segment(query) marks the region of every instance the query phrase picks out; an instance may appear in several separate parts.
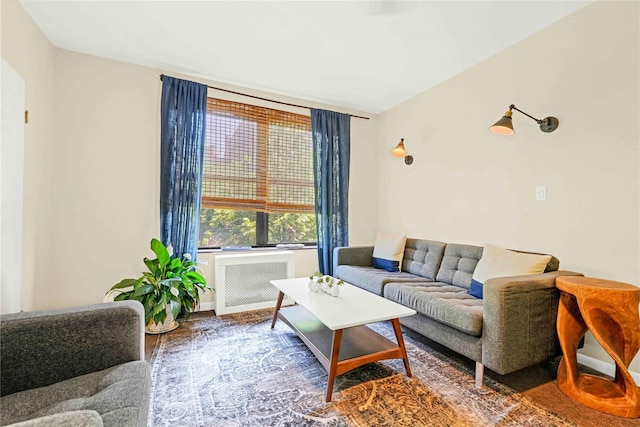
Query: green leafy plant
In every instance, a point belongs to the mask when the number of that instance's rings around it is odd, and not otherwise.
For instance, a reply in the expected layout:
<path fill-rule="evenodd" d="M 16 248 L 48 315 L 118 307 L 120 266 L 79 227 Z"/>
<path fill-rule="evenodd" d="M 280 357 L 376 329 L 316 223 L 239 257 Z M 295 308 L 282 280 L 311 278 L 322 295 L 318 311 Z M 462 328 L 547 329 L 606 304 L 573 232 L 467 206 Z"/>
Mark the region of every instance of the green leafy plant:
<path fill-rule="evenodd" d="M 344 284 L 344 281 L 340 279 L 337 279 L 331 276 L 326 276 L 316 270 L 309 278 L 309 279 L 319 284 L 327 283 L 330 288 L 334 286 L 340 286 Z"/>
<path fill-rule="evenodd" d="M 323 276 L 321 275 L 323 274 L 318 271 L 315 271 L 310 277 L 309 275 L 309 280 L 313 280 L 315 282 L 320 283 Z"/>
<path fill-rule="evenodd" d="M 195 263 L 188 254 L 180 258 L 172 257 L 163 243 L 154 238 L 151 242 L 151 249 L 156 255 L 155 259 L 144 258 L 144 263 L 149 270 L 137 279 L 124 279 L 111 288 L 110 292 L 116 290 L 131 289 L 120 293 L 113 300 L 137 300 L 143 304 L 145 312 L 145 323 L 148 325 L 152 319 L 157 324 L 164 322 L 167 316 L 166 307 L 170 305 L 172 313 L 175 319 L 181 312 L 187 315 L 196 309 L 200 299 L 199 291 L 205 291 L 212 288 L 206 284 L 206 280 L 196 269 Z"/>

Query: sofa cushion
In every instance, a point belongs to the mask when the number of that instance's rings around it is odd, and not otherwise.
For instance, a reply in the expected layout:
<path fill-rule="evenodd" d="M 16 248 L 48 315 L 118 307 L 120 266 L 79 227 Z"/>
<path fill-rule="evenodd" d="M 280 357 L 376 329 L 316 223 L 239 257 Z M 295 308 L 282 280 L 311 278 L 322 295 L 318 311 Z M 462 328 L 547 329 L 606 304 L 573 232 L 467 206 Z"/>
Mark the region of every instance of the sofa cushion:
<path fill-rule="evenodd" d="M 371 292 L 381 296 L 385 285 L 390 282 L 423 282 L 426 280 L 423 277 L 404 272 L 390 272 L 372 267 L 368 267 L 344 265 L 339 265 L 333 274 L 337 278 Z"/>
<path fill-rule="evenodd" d="M 388 283 L 383 290 L 386 298 L 413 309 L 421 314 L 473 336 L 481 336 L 483 323 L 483 301 L 469 295 L 465 288 L 440 282 L 425 282 L 421 283 Z"/>
<path fill-rule="evenodd" d="M 444 253 L 443 259 L 439 270 L 436 277 L 436 281 L 445 283 L 469 289 L 473 273 L 479 260 L 482 256 L 483 248 L 479 246 L 460 244 L 447 244 Z"/>
<path fill-rule="evenodd" d="M 483 298 L 483 285 L 486 280 L 497 277 L 520 276 L 520 275 L 537 274 L 544 272 L 548 264 L 552 257 L 549 255 L 542 255 L 517 252 L 509 250 L 489 244 L 485 244 L 482 257 L 478 263 L 472 277 L 472 282 L 469 291 L 470 295 L 480 298 Z"/>
<path fill-rule="evenodd" d="M 148 363 L 144 361 L 133 361 L 103 370 L 76 377 L 44 387 L 36 388 L 10 394 L 0 398 L 0 424 L 4 425 L 71 411 L 90 410 L 96 411 L 102 418 L 103 425 L 116 427 L 145 425 L 149 407 L 150 373 Z"/>
<path fill-rule="evenodd" d="M 376 238 L 373 252 L 372 261 L 374 267 L 386 270 L 390 272 L 395 272 L 400 271 L 400 267 L 402 264 L 402 259 L 404 254 L 406 238 L 406 234 L 389 234 L 378 232 Z"/>
<path fill-rule="evenodd" d="M 407 238 L 405 248 L 402 271 L 404 271 L 421 276 L 429 280 L 434 281 L 444 255 L 446 243 L 435 241 L 419 239 Z"/>

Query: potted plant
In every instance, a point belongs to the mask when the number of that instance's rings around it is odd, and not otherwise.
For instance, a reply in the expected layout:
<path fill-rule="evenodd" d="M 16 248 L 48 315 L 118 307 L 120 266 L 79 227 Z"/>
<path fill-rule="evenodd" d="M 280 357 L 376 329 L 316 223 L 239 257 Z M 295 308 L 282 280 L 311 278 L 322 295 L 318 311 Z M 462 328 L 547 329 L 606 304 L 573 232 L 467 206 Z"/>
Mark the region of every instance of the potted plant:
<path fill-rule="evenodd" d="M 308 285 L 309 289 L 315 292 L 321 291 L 336 297 L 339 295 L 340 290 L 339 286 L 344 284 L 344 280 L 339 280 L 331 276 L 323 275 L 319 272 L 316 272 L 310 276 Z"/>
<path fill-rule="evenodd" d="M 317 272 L 314 273 L 314 274 L 309 277 L 308 288 L 314 292 L 316 292 L 320 291 L 321 287 L 320 278 L 322 277 L 321 273 Z"/>
<path fill-rule="evenodd" d="M 178 324 L 174 319 L 181 313 L 187 315 L 196 309 L 200 300 L 200 291 L 205 291 L 212 288 L 206 284 L 206 280 L 196 269 L 195 263 L 189 254 L 185 254 L 182 258 L 172 257 L 168 250 L 163 243 L 154 238 L 151 242 L 151 249 L 156 255 L 155 259 L 144 258 L 144 262 L 148 269 L 142 276 L 136 279 L 124 279 L 112 287 L 109 292 L 116 291 L 120 292 L 113 300 L 125 300 L 132 299 L 140 301 L 144 305 L 146 329 L 147 333 L 158 333 L 167 332 L 176 328 Z"/>

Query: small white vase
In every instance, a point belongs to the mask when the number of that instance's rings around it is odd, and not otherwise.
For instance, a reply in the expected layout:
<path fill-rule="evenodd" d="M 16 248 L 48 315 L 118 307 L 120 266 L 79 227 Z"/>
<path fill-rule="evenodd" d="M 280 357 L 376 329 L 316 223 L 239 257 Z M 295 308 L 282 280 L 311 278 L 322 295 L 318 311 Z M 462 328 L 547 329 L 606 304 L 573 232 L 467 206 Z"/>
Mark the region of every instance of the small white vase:
<path fill-rule="evenodd" d="M 340 286 L 336 285 L 334 285 L 331 289 L 331 295 L 334 297 L 338 297 L 340 292 Z"/>
<path fill-rule="evenodd" d="M 318 283 L 314 281 L 313 280 L 311 284 L 310 282 L 310 287 L 311 291 L 315 292 L 319 292 L 321 288 L 321 285 Z"/>
<path fill-rule="evenodd" d="M 329 293 L 330 289 L 329 284 L 328 282 L 323 282 L 321 288 L 323 292 L 328 293 Z"/>

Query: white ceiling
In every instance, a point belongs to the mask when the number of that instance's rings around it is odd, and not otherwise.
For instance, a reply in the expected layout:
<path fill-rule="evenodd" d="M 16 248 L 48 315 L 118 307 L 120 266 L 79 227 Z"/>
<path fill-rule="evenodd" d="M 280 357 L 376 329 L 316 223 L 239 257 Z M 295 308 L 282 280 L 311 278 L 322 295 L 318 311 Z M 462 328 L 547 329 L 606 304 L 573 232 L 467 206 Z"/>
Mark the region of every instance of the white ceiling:
<path fill-rule="evenodd" d="M 382 112 L 440 83 L 590 3 L 585 1 L 246 1 L 69 1 L 20 0 L 21 4 L 55 47 L 184 74 L 372 113 Z"/>

